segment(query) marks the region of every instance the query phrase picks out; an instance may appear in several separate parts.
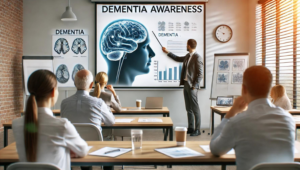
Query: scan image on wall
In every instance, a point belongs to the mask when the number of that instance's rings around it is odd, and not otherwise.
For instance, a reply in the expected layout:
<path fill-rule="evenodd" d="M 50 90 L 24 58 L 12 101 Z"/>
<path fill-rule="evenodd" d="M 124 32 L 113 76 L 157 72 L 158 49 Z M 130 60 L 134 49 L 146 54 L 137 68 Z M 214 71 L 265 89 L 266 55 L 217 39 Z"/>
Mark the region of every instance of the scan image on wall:
<path fill-rule="evenodd" d="M 53 65 L 54 63 L 54 73 L 56 76 L 58 84 L 58 87 L 74 87 L 74 80 L 76 73 L 80 70 L 84 69 L 88 69 L 88 58 L 89 54 L 88 47 L 88 35 L 52 35 L 52 56 L 54 56 Z"/>
<path fill-rule="evenodd" d="M 195 39 L 197 42 L 196 52 L 201 55 L 205 68 L 205 43 L 204 45 L 205 31 L 205 12 L 204 4 L 97 4 L 96 21 L 96 27 L 97 31 L 96 40 L 96 73 L 101 72 L 106 72 L 109 78 L 108 83 L 112 84 L 116 87 L 132 87 L 136 88 L 141 87 L 179 87 L 180 80 L 182 71 L 183 63 L 175 61 L 167 56 L 162 50 L 161 45 L 167 48 L 167 50 L 179 56 L 184 56 L 188 53 L 187 48 L 187 39 Z M 204 87 L 204 78 L 201 83 L 201 86 Z M 205 78 L 204 69 L 203 72 Z"/>

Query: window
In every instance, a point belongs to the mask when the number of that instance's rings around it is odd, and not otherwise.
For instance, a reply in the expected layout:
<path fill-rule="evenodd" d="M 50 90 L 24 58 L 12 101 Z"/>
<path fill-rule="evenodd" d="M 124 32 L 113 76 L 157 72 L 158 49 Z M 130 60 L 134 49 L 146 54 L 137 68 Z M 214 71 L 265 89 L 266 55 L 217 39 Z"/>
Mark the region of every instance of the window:
<path fill-rule="evenodd" d="M 300 97 L 297 99 L 297 91 L 300 90 L 300 34 L 300 0 L 259 0 L 256 12 L 256 64 L 265 66 L 270 69 L 273 75 L 273 85 L 278 84 L 285 86 L 288 95 L 294 108 L 300 107 Z M 296 69 L 299 68 L 299 71 Z"/>

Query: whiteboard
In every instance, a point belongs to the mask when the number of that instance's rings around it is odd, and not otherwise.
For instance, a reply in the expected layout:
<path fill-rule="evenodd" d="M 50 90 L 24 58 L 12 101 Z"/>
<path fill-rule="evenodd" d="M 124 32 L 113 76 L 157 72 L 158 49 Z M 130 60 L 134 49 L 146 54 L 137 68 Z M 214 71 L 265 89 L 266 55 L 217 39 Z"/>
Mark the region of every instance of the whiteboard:
<path fill-rule="evenodd" d="M 25 93 L 26 95 L 30 95 L 27 88 L 27 83 L 30 76 L 34 71 L 42 69 L 51 71 L 52 73 L 53 71 L 53 57 L 51 56 L 23 56 L 23 78 Z"/>
<path fill-rule="evenodd" d="M 168 2 L 162 3 L 152 2 L 146 3 L 136 2 L 104 3 L 96 3 L 96 72 L 97 73 L 102 71 L 107 73 L 109 77 L 108 83 L 120 88 L 179 88 L 182 69 L 182 62 L 175 61 L 166 55 L 162 50 L 161 44 L 166 47 L 169 51 L 179 56 L 184 56 L 188 53 L 186 46 L 188 39 L 195 39 L 197 42 L 196 52 L 201 56 L 204 67 L 203 72 L 203 79 L 200 83 L 201 87 L 205 89 L 205 64 L 205 34 L 205 14 L 206 12 L 205 3 L 197 2 L 188 2 L 183 1 L 179 2 Z M 136 39 L 132 37 L 123 37 L 124 41 L 117 38 L 119 33 L 123 35 L 138 35 L 143 38 Z M 130 46 L 125 43 L 129 40 L 134 44 Z M 126 30 L 132 31 L 132 33 L 126 33 Z M 147 44 L 147 48 L 145 48 L 144 44 Z"/>
<path fill-rule="evenodd" d="M 246 68 L 247 69 L 249 65 L 249 53 L 229 53 L 227 54 L 215 54 L 214 59 L 214 64 L 212 82 L 211 95 L 211 99 L 217 98 L 217 96 L 236 96 L 241 95 L 242 85 L 243 74 Z"/>

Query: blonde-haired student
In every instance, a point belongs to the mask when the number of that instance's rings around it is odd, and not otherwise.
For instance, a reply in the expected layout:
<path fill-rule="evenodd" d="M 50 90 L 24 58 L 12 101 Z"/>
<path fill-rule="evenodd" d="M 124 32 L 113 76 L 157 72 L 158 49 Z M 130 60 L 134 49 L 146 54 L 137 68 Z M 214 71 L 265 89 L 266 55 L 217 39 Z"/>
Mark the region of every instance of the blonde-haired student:
<path fill-rule="evenodd" d="M 275 85 L 277 86 L 273 86 L 271 90 L 270 95 L 272 99 L 273 104 L 284 109 L 285 110 L 291 110 L 292 108 L 290 101 L 290 100 L 287 95 L 284 86 L 280 85 Z"/>
<path fill-rule="evenodd" d="M 19 161 L 24 162 L 45 162 L 54 164 L 62 170 L 70 170 L 70 155 L 76 155 L 83 158 L 88 152 L 88 145 L 80 136 L 71 122 L 64 118 L 57 118 L 53 116 L 53 113 L 50 108 L 53 107 L 57 100 L 58 96 L 58 92 L 56 76 L 51 72 L 47 70 L 39 70 L 32 73 L 28 81 L 28 90 L 30 94 L 28 99 L 24 116 L 13 121 L 12 126 L 13 132 L 16 142 L 17 151 L 19 156 Z"/>
<path fill-rule="evenodd" d="M 102 99 L 109 107 L 113 108 L 116 112 L 120 112 L 121 110 L 121 103 L 112 85 L 107 85 L 108 79 L 108 75 L 104 72 L 100 72 L 96 75 L 95 79 L 95 83 L 96 82 L 94 91 L 91 95 Z M 107 87 L 108 90 L 112 92 L 110 93 L 109 93 L 105 91 L 105 87 Z"/>

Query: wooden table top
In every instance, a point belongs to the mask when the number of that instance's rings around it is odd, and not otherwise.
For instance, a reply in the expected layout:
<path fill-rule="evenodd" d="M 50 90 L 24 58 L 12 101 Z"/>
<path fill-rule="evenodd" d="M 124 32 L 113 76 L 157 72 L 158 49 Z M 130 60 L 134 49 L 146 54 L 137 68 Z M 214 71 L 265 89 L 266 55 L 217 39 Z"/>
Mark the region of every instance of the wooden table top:
<path fill-rule="evenodd" d="M 142 113 L 146 114 L 153 113 L 169 113 L 169 111 L 168 107 L 164 107 L 161 109 L 145 109 L 145 107 L 140 108 L 142 109 L 138 109 L 135 107 L 122 107 L 123 109 L 127 109 L 120 112 L 121 113 L 125 113 L 123 114 L 130 113 Z M 56 109 L 51 111 L 54 113 L 55 114 L 60 114 L 60 109 Z M 110 110 L 114 113 L 116 113 L 116 111 L 112 109 Z M 24 111 L 23 112 L 24 114 Z"/>
<path fill-rule="evenodd" d="M 215 106 L 211 106 L 211 109 L 214 111 L 219 113 L 220 114 L 225 114 L 232 108 L 230 107 L 225 107 Z M 294 109 L 290 110 L 287 111 L 293 115 L 294 114 L 300 114 L 300 110 Z"/>
<path fill-rule="evenodd" d="M 169 113 L 169 111 L 168 107 L 164 107 L 161 109 L 145 109 L 145 107 L 140 108 L 142 109 L 138 109 L 135 107 L 123 107 L 121 108 L 126 108 L 126 110 L 123 110 L 119 113 L 125 113 L 123 114 L 130 113 L 148 113 L 146 114 L 151 113 Z M 115 113 L 116 113 L 116 111 L 112 109 L 112 112 Z"/>
<path fill-rule="evenodd" d="M 216 157 L 209 153 L 205 153 L 203 149 L 198 146 L 201 145 L 208 145 L 210 141 L 187 141 L 187 147 L 198 152 L 205 154 L 204 156 L 187 158 L 172 158 L 156 151 L 154 149 L 161 148 L 176 147 L 176 142 L 172 141 L 143 141 L 142 148 L 141 149 L 126 153 L 115 158 L 103 157 L 87 155 L 86 157 L 82 158 L 72 158 L 71 161 L 72 163 L 97 162 L 124 162 L 128 163 L 143 162 L 166 162 L 170 163 L 175 162 L 185 163 L 200 162 L 224 162 L 231 163 L 235 162 L 235 155 L 224 155 L 220 157 Z M 95 151 L 104 147 L 112 147 L 131 148 L 131 141 L 106 141 L 102 142 L 98 141 L 88 141 L 88 146 L 93 146 L 89 152 L 90 153 Z M 0 150 L 0 162 L 18 162 L 18 155 L 16 149 L 16 145 L 17 144 L 13 143 Z M 300 153 L 295 153 L 295 161 L 300 161 Z M 300 142 L 295 142 L 296 147 L 299 152 L 300 150 Z"/>
<path fill-rule="evenodd" d="M 229 111 L 231 107 L 225 107 L 211 106 L 211 109 L 216 112 L 223 114 L 225 114 Z"/>
<path fill-rule="evenodd" d="M 115 117 L 115 119 L 135 119 L 132 122 L 128 123 L 120 122 L 116 122 L 113 126 L 113 127 L 124 126 L 135 126 L 139 127 L 148 126 L 154 126 L 152 127 L 159 126 L 173 126 L 173 123 L 171 118 L 169 117 Z M 164 122 L 138 122 L 139 118 L 148 119 L 146 118 L 154 119 L 152 118 L 159 119 L 160 119 Z M 106 126 L 102 123 L 101 126 L 104 127 Z"/>
<path fill-rule="evenodd" d="M 171 118 L 170 117 L 115 117 L 115 119 L 135 119 L 132 122 L 128 123 L 120 122 L 116 122 L 112 127 L 124 126 L 128 126 L 145 127 L 150 127 L 148 126 L 156 127 L 160 127 L 164 126 L 168 127 L 173 126 L 173 123 Z M 154 119 L 152 118 L 160 119 L 164 122 L 138 122 L 138 119 L 141 118 L 145 119 L 149 118 Z M 12 125 L 12 121 L 10 121 L 8 122 L 3 123 L 4 128 L 5 127 L 11 127 Z M 105 127 L 104 123 L 102 123 L 101 126 L 104 127 Z"/>

